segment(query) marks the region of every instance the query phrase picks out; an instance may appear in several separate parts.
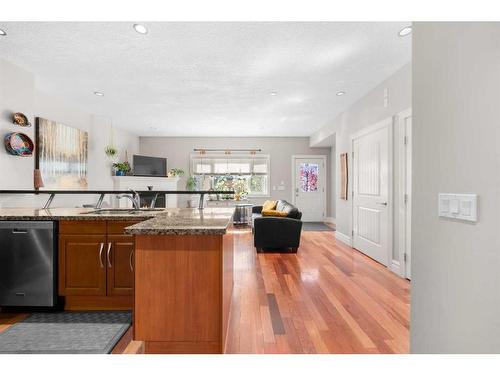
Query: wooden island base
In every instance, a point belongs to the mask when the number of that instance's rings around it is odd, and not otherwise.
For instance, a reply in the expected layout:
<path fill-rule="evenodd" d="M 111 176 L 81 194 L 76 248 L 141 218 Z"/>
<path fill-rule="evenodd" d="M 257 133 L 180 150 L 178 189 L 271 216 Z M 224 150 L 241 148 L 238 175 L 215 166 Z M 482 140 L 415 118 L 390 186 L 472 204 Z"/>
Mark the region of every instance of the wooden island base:
<path fill-rule="evenodd" d="M 230 229 L 223 235 L 135 235 L 135 292 L 134 315 L 134 340 L 143 341 L 145 353 L 223 353 L 225 348 L 233 285 L 233 236 Z"/>

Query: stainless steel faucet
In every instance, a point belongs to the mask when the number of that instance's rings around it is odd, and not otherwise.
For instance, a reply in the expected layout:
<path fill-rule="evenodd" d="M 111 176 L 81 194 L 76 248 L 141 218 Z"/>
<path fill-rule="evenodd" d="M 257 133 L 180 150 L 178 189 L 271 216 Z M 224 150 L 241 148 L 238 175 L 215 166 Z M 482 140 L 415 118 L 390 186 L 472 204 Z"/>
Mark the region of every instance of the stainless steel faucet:
<path fill-rule="evenodd" d="M 133 189 L 129 189 L 131 192 L 131 194 L 120 194 L 116 196 L 119 199 L 124 198 L 128 198 L 132 203 L 135 210 L 136 208 L 136 210 L 140 209 L 140 197 L 138 193 L 134 190 Z"/>

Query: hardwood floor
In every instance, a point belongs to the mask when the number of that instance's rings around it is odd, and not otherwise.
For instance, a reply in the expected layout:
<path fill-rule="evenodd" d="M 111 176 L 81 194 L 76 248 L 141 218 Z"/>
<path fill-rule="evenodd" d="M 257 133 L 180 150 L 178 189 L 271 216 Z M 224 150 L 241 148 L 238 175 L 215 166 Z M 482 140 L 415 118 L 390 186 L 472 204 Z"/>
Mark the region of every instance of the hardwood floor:
<path fill-rule="evenodd" d="M 25 313 L 10 313 L 2 312 L 4 313 L 0 313 L 0 333 L 5 330 L 9 327 L 17 322 L 25 319 L 29 314 Z"/>
<path fill-rule="evenodd" d="M 409 310 L 410 286 L 408 281 L 400 278 L 373 260 L 335 240 L 333 232 L 303 232 L 298 254 L 255 254 L 250 231 L 240 230 L 235 234 L 235 286 L 226 353 L 409 353 Z"/>
<path fill-rule="evenodd" d="M 269 253 L 257 254 L 253 246 L 252 233 L 247 229 L 237 229 L 235 233 L 235 281 L 226 353 L 409 353 L 409 316 L 410 284 L 389 271 L 383 266 L 353 249 L 335 240 L 333 232 L 303 232 L 298 254 Z M 130 329 L 115 347 L 112 353 L 144 353 L 142 342 L 132 341 Z M 0 313 L 0 332 L 16 322 L 25 318 L 28 314 Z"/>

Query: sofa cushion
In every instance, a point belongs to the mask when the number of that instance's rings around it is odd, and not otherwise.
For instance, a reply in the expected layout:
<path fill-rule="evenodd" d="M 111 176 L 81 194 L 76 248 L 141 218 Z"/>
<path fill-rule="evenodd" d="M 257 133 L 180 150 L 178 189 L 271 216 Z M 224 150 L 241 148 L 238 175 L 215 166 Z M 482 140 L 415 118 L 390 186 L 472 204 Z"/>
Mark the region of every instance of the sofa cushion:
<path fill-rule="evenodd" d="M 288 212 L 275 210 L 262 210 L 262 216 L 282 217 L 288 217 Z"/>
<path fill-rule="evenodd" d="M 300 219 L 300 214 L 298 208 L 284 200 L 280 200 L 277 202 L 276 209 L 278 211 L 285 212 L 287 217 L 291 218 Z"/>
<path fill-rule="evenodd" d="M 277 205 L 278 201 L 274 201 L 268 200 L 264 202 L 262 209 L 262 211 L 273 210 L 275 210 Z"/>

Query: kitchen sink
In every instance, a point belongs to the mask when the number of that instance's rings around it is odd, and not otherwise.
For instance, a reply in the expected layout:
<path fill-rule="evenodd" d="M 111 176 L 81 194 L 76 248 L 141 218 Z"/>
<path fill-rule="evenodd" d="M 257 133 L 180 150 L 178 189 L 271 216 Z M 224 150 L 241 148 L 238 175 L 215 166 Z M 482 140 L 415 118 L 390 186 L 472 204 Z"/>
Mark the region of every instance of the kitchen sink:
<path fill-rule="evenodd" d="M 146 212 L 156 212 L 165 210 L 162 208 L 152 208 L 130 209 L 121 209 L 117 208 L 119 209 L 99 209 L 81 213 L 84 214 L 90 214 L 109 215 L 113 215 L 134 214 L 140 214 Z"/>

